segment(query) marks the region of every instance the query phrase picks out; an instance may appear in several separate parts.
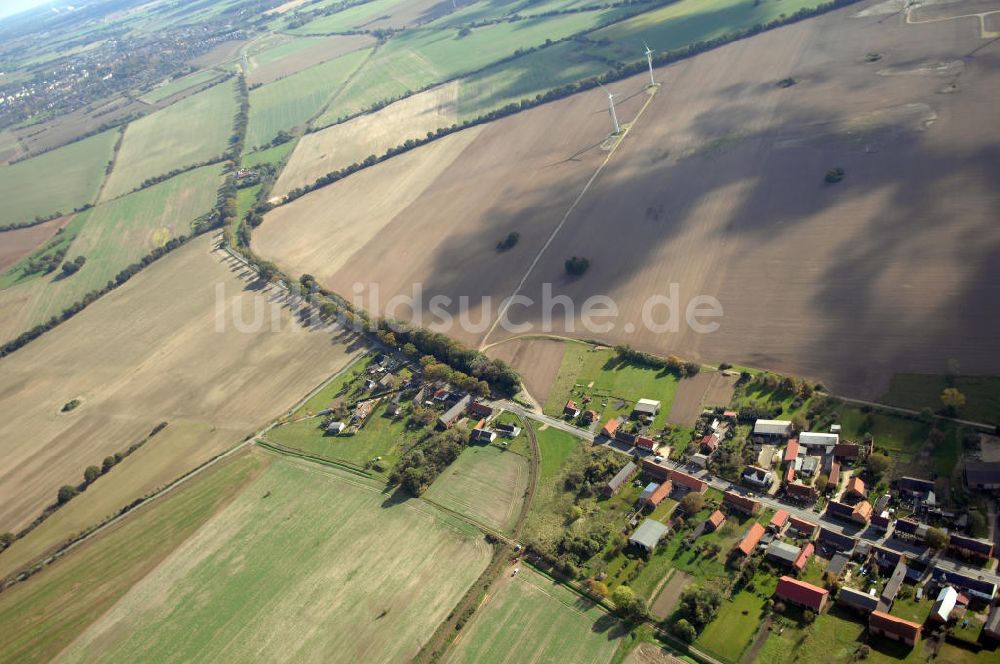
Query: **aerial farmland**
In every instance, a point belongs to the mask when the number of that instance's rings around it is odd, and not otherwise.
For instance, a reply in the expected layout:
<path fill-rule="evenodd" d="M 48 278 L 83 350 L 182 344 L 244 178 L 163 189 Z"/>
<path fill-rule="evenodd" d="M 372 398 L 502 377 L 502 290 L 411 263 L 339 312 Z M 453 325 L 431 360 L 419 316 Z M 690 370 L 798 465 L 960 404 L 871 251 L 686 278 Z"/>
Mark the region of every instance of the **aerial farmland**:
<path fill-rule="evenodd" d="M 995 0 L 87 0 L 69 5 L 28 0 L 0 7 L 0 463 L 0 662 L 271 662 L 752 664 L 773 662 L 984 663 L 1000 660 L 1000 267 L 1000 114 L 1000 7 Z"/>

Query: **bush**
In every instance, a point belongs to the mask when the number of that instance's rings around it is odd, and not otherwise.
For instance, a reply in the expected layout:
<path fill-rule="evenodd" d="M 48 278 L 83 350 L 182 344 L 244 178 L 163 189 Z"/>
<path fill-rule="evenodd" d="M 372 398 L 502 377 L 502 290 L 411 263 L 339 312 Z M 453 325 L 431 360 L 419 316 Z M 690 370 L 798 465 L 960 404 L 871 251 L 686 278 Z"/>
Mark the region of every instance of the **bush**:
<path fill-rule="evenodd" d="M 75 487 L 68 485 L 64 485 L 59 490 L 57 496 L 57 501 L 59 505 L 64 505 L 77 495 L 77 491 Z"/>
<path fill-rule="evenodd" d="M 687 643 L 693 643 L 697 636 L 697 633 L 694 627 L 686 619 L 682 618 L 671 626 L 670 630 L 674 636 Z"/>
<path fill-rule="evenodd" d="M 829 169 L 826 173 L 825 178 L 826 182 L 831 184 L 838 183 L 843 180 L 845 173 L 844 169 L 839 167 Z"/>
<path fill-rule="evenodd" d="M 498 243 L 496 249 L 501 252 L 506 251 L 514 247 L 519 242 L 519 233 L 515 232 L 510 232 L 508 236 Z"/>
<path fill-rule="evenodd" d="M 579 276 L 585 273 L 589 268 L 589 258 L 573 256 L 565 261 L 565 269 L 567 273 L 573 276 Z"/>

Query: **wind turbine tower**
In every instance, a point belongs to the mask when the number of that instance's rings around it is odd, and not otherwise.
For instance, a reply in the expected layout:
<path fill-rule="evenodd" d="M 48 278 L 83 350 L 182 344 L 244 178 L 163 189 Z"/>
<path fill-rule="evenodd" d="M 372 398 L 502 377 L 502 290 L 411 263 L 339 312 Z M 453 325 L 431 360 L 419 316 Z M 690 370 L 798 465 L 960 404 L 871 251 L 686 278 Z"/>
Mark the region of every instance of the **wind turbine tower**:
<path fill-rule="evenodd" d="M 614 102 L 615 95 L 608 90 L 604 86 L 599 84 L 602 89 L 607 93 L 608 97 L 610 114 L 613 122 L 614 134 L 619 134 L 621 130 L 617 117 Z"/>
<path fill-rule="evenodd" d="M 643 42 L 645 49 L 645 53 L 647 60 L 649 70 L 650 78 L 650 85 L 655 87 L 656 83 L 654 77 L 652 58 L 653 52 L 645 42 Z"/>

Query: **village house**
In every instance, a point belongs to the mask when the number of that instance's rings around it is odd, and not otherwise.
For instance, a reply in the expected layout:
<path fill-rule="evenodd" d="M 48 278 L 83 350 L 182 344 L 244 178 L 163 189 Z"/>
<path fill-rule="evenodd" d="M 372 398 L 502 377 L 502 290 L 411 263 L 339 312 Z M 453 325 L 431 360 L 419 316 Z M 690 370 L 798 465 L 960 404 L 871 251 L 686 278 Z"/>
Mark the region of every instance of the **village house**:
<path fill-rule="evenodd" d="M 470 432 L 470 441 L 478 443 L 491 443 L 495 441 L 497 437 L 496 433 L 487 429 L 477 427 Z"/>
<path fill-rule="evenodd" d="M 912 647 L 920 640 L 921 625 L 891 615 L 883 611 L 876 610 L 869 615 L 869 630 L 871 634 L 902 642 Z"/>
<path fill-rule="evenodd" d="M 660 484 L 654 481 L 648 483 L 640 495 L 639 500 L 639 504 L 645 504 L 646 501 L 660 485 Z"/>
<path fill-rule="evenodd" d="M 794 464 L 798 455 L 799 447 L 798 439 L 790 439 L 785 448 L 782 460 L 782 464 Z"/>
<path fill-rule="evenodd" d="M 774 595 L 779 599 L 812 611 L 816 613 L 822 612 L 826 605 L 829 597 L 829 592 L 824 589 L 788 576 L 783 576 L 779 579 Z"/>
<path fill-rule="evenodd" d="M 955 608 L 958 598 L 958 592 L 951 586 L 945 584 L 941 589 L 931 610 L 929 617 L 936 622 L 947 623 L 950 618 L 952 612 Z"/>
<path fill-rule="evenodd" d="M 836 490 L 839 483 L 841 466 L 839 462 L 835 461 L 831 461 L 828 470 L 828 477 L 826 489 L 826 492 L 832 492 Z"/>
<path fill-rule="evenodd" d="M 829 561 L 824 571 L 825 574 L 830 575 L 834 578 L 839 580 L 843 575 L 850 560 L 849 556 L 845 555 L 842 553 L 836 553 Z"/>
<path fill-rule="evenodd" d="M 636 436 L 633 444 L 639 448 L 651 451 L 654 451 L 657 445 L 654 440 L 645 436 L 640 435 Z"/>
<path fill-rule="evenodd" d="M 596 411 L 592 410 L 586 410 L 582 413 L 581 417 L 584 424 L 591 424 L 599 419 L 599 415 Z"/>
<path fill-rule="evenodd" d="M 513 424 L 505 423 L 498 423 L 494 427 L 500 435 L 510 438 L 515 438 L 520 434 L 521 430 L 520 428 Z"/>
<path fill-rule="evenodd" d="M 925 539 L 930 526 L 926 524 L 905 518 L 898 518 L 895 523 L 895 527 L 893 531 L 893 537 L 906 541 L 922 543 Z"/>
<path fill-rule="evenodd" d="M 717 433 L 711 433 L 713 434 L 703 436 L 700 445 L 700 450 L 707 455 L 713 454 L 718 448 L 721 442 L 721 436 Z"/>
<path fill-rule="evenodd" d="M 734 510 L 752 516 L 758 514 L 761 510 L 762 506 L 760 502 L 756 500 L 742 495 L 733 491 L 725 491 L 723 498 L 723 504 L 727 506 L 730 510 Z"/>
<path fill-rule="evenodd" d="M 736 546 L 736 550 L 744 556 L 750 556 L 754 551 L 765 533 L 764 527 L 757 523 L 753 523 Z"/>
<path fill-rule="evenodd" d="M 769 529 L 776 534 L 779 534 L 783 531 L 789 520 L 789 514 L 786 510 L 780 509 L 775 512 L 768 526 Z"/>
<path fill-rule="evenodd" d="M 857 542 L 856 538 L 841 534 L 821 526 L 818 537 L 818 541 L 830 549 L 834 551 L 845 553 L 849 555 L 853 552 Z"/>
<path fill-rule="evenodd" d="M 790 528 L 794 531 L 796 535 L 802 538 L 812 539 L 815 535 L 819 525 L 800 518 L 792 516 L 789 519 Z"/>
<path fill-rule="evenodd" d="M 768 441 L 778 441 L 786 439 L 792 435 L 792 425 L 790 421 L 782 420 L 773 420 L 757 419 L 754 425 L 753 436 Z"/>
<path fill-rule="evenodd" d="M 855 443 L 843 442 L 838 442 L 833 448 L 832 453 L 834 458 L 850 465 L 858 461 L 861 457 L 861 446 Z"/>
<path fill-rule="evenodd" d="M 620 420 L 617 418 L 613 418 L 604 425 L 601 431 L 603 435 L 609 438 L 614 438 L 617 431 L 620 425 Z"/>
<path fill-rule="evenodd" d="M 635 434 L 628 432 L 623 428 L 618 428 L 613 439 L 627 446 L 634 446 L 637 437 Z"/>
<path fill-rule="evenodd" d="M 470 414 L 478 418 L 488 418 L 492 416 L 493 412 L 493 408 L 481 402 L 474 402 L 469 405 L 468 410 Z"/>
<path fill-rule="evenodd" d="M 620 470 L 605 486 L 603 490 L 605 495 L 609 497 L 617 493 L 638 471 L 638 467 L 634 462 L 630 461 L 627 465 Z"/>
<path fill-rule="evenodd" d="M 958 590 L 985 603 L 991 603 L 997 594 L 997 586 L 991 582 L 980 579 L 964 574 L 937 567 L 931 569 L 931 578 L 941 584 L 948 583 Z"/>
<path fill-rule="evenodd" d="M 771 471 L 754 466 L 747 466 L 741 477 L 743 482 L 757 488 L 770 488 L 773 478 Z"/>
<path fill-rule="evenodd" d="M 705 493 L 708 487 L 708 483 L 678 470 L 669 470 L 669 477 L 673 482 L 675 486 L 683 487 L 689 491 L 693 491 L 699 493 Z"/>
<path fill-rule="evenodd" d="M 848 497 L 859 498 L 865 498 L 866 494 L 866 489 L 865 484 L 861 478 L 855 476 L 848 482 L 845 488 L 844 495 Z"/>
<path fill-rule="evenodd" d="M 955 534 L 953 534 L 949 537 L 948 550 L 951 554 L 964 559 L 973 561 L 981 565 L 986 565 L 993 554 L 994 546 L 992 542 L 988 540 L 983 540 Z"/>
<path fill-rule="evenodd" d="M 569 400 L 565 405 L 563 411 L 563 415 L 569 418 L 576 418 L 580 416 L 581 410 L 573 400 Z"/>
<path fill-rule="evenodd" d="M 812 486 L 803 484 L 798 482 L 791 482 L 786 485 L 785 490 L 787 495 L 791 498 L 798 501 L 811 504 L 815 502 L 818 496 L 816 489 Z"/>
<path fill-rule="evenodd" d="M 796 571 L 800 572 L 804 570 L 815 551 L 815 547 L 812 542 L 808 542 L 802 548 L 799 554 L 793 562 L 792 566 Z"/>

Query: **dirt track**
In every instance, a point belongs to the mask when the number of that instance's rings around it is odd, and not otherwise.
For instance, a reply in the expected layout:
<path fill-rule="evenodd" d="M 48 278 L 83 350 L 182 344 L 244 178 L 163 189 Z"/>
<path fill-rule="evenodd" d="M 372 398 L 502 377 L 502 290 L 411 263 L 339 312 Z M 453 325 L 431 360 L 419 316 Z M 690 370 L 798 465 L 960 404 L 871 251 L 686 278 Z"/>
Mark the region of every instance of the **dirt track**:
<path fill-rule="evenodd" d="M 579 305 L 592 294 L 610 294 L 621 312 L 608 340 L 709 362 L 727 361 L 771 368 L 817 380 L 839 392 L 865 397 L 880 395 L 893 371 L 943 372 L 952 359 L 967 373 L 1000 373 L 1000 312 L 985 303 L 1000 301 L 1000 229 L 994 222 L 1000 203 L 1000 117 L 994 112 L 1000 87 L 1000 42 L 982 40 L 975 19 L 907 25 L 903 14 L 854 17 L 865 6 L 856 6 L 729 45 L 656 72 L 664 87 L 526 280 L 522 293 L 539 301 L 546 282 Z M 349 295 L 354 282 L 378 280 L 382 302 L 420 282 L 426 295 L 493 297 L 493 317 L 499 300 L 511 294 L 536 253 L 603 156 L 595 146 L 605 136 L 608 119 L 600 93 L 588 92 L 490 124 L 410 203 L 365 244 L 345 243 L 323 223 L 282 207 L 282 232 L 306 250 L 264 252 L 284 267 L 316 273 L 302 253 L 335 260 L 337 268 L 317 275 L 325 285 Z M 655 332 L 642 327 L 642 305 L 651 294 L 667 294 L 678 283 L 681 311 L 693 295 L 712 295 L 726 312 L 716 333 L 698 334 L 682 325 L 677 331 Z M 310 196 L 323 196 L 323 214 L 332 219 L 379 204 L 392 179 L 362 195 L 349 179 Z M 623 121 L 635 116 L 643 76 L 611 86 L 626 95 L 618 109 Z M 591 268 L 583 278 L 567 279 L 562 262 L 572 254 L 591 258 Z M 511 251 L 497 256 L 492 246 L 511 229 L 521 232 L 521 243 Z M 538 305 L 510 311 L 513 322 L 540 323 Z M 472 344 L 483 342 L 481 330 L 449 328 L 453 335 Z M 826 170 L 842 166 L 847 176 L 836 186 L 823 183 Z M 560 321 L 550 332 L 590 338 L 598 335 L 578 327 L 570 333 Z M 362 174 L 374 180 L 393 166 L 391 161 Z M 797 84 L 783 89 L 775 84 L 788 76 Z M 942 70 L 939 65 L 956 61 L 962 67 Z M 471 321 L 479 321 L 483 310 L 473 307 Z M 880 53 L 878 62 L 867 62 L 867 53 Z"/>

